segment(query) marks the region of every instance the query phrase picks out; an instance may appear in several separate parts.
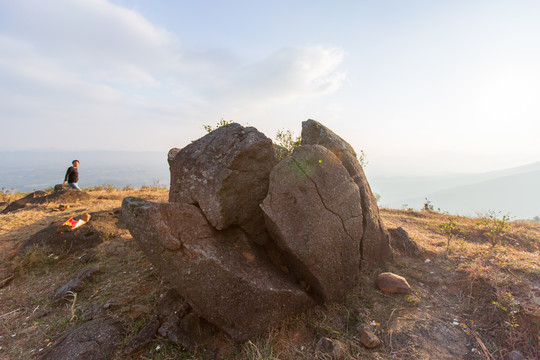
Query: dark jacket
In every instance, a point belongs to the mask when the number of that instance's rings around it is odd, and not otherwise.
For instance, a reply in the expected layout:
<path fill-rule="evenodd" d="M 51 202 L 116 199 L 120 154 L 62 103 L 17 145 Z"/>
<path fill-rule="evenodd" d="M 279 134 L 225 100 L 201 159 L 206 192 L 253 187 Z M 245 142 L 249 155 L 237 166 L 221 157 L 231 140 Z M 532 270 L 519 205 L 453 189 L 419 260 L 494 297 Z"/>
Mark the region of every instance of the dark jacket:
<path fill-rule="evenodd" d="M 65 177 L 65 181 L 67 181 L 69 183 L 77 183 L 79 179 L 78 169 L 72 166 L 68 168 Z"/>

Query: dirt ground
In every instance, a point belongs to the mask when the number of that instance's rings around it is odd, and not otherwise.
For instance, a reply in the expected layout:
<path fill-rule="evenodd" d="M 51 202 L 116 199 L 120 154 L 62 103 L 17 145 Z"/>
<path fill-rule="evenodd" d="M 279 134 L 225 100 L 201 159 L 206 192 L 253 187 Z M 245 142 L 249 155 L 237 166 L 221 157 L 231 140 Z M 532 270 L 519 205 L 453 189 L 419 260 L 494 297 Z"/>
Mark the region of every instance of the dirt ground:
<path fill-rule="evenodd" d="M 326 304 L 289 319 L 267 334 L 242 344 L 235 344 L 225 336 L 215 339 L 219 359 L 502 359 L 512 350 L 517 350 L 528 359 L 538 359 L 540 308 L 540 224 L 513 222 L 496 237 L 497 243 L 493 246 L 488 235 L 489 225 L 478 225 L 481 219 L 451 216 L 435 212 L 380 209 L 387 228 L 403 227 L 420 248 L 419 256 L 407 256 L 395 250 L 394 261 L 383 268 L 366 270 L 360 284 L 350 295 L 345 304 Z M 125 338 L 119 349 L 146 324 L 168 286 L 138 248 L 127 230 L 84 253 L 56 253 L 48 249 L 34 248 L 26 252 L 24 256 L 15 256 L 17 247 L 26 239 L 59 218 L 77 217 L 86 212 L 118 209 L 124 196 L 137 196 L 157 201 L 167 201 L 167 190 L 150 189 L 125 191 L 91 191 L 92 200 L 71 204 L 68 210 L 58 211 L 59 203 L 32 205 L 0 217 L 0 359 L 36 359 L 66 333 L 84 322 L 85 314 L 92 306 L 108 304 L 106 311 L 109 316 L 119 319 L 125 327 Z M 158 336 L 152 343 L 138 353 L 126 357 L 119 352 L 115 359 L 204 359 L 205 353 L 186 349 Z M 99 267 L 99 271 L 80 292 L 61 301 L 53 301 L 54 291 L 78 271 L 90 265 Z M 385 270 L 406 277 L 414 292 L 409 295 L 386 295 L 376 289 L 374 282 L 377 275 Z M 359 326 L 367 326 L 382 340 L 382 346 L 371 351 L 359 343 Z M 459 225 L 448 245 L 448 237 L 443 234 L 440 225 L 451 221 Z M 324 352 L 316 346 L 322 336 L 330 339 L 334 349 Z"/>

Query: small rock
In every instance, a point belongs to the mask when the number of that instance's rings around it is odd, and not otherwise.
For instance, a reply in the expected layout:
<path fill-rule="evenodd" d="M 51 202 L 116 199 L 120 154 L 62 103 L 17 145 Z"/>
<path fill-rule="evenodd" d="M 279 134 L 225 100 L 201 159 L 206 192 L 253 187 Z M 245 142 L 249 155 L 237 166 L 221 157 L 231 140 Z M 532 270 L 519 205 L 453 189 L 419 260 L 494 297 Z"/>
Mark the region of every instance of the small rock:
<path fill-rule="evenodd" d="M 68 190 L 70 189 L 68 185 L 60 184 L 56 184 L 54 187 L 54 192 L 60 191 L 63 190 Z"/>
<path fill-rule="evenodd" d="M 408 233 L 401 227 L 393 229 L 388 229 L 390 236 L 391 243 L 392 247 L 396 248 L 406 254 L 410 256 L 418 256 L 420 253 L 420 249 L 415 241 L 411 239 Z"/>
<path fill-rule="evenodd" d="M 95 319 L 104 316 L 106 312 L 102 306 L 98 303 L 92 303 L 86 310 L 83 315 L 83 321 L 87 321 Z"/>
<path fill-rule="evenodd" d="M 78 261 L 83 264 L 86 264 L 97 261 L 97 256 L 96 252 L 92 251 L 91 251 L 87 253 L 79 257 L 78 256 Z"/>
<path fill-rule="evenodd" d="M 80 292 L 83 288 L 84 282 L 98 272 L 99 272 L 99 268 L 95 267 L 91 267 L 82 270 L 78 272 L 66 283 L 57 289 L 53 297 L 54 300 L 58 300 L 62 298 L 68 294 L 68 292 L 72 292 L 76 293 Z"/>
<path fill-rule="evenodd" d="M 153 340 L 161 324 L 159 320 L 157 315 L 153 315 L 150 320 L 134 337 L 129 340 L 124 349 L 124 354 L 128 355 L 140 350 L 143 348 Z"/>
<path fill-rule="evenodd" d="M 112 359 L 116 351 L 117 343 L 123 338 L 123 330 L 121 325 L 118 321 L 110 319 L 100 318 L 83 324 L 73 330 L 63 337 L 46 353 L 39 358 L 39 360 L 83 360 L 88 359 L 99 360 Z"/>
<path fill-rule="evenodd" d="M 117 307 L 121 305 L 121 301 L 116 298 L 112 298 L 108 300 L 103 306 L 104 309 L 109 309 L 113 307 Z"/>
<path fill-rule="evenodd" d="M 526 358 L 517 350 L 513 350 L 505 356 L 505 360 L 526 360 Z"/>
<path fill-rule="evenodd" d="M 401 276 L 388 272 L 382 273 L 377 277 L 376 283 L 378 287 L 383 293 L 388 294 L 407 294 L 411 292 L 410 286 L 405 278 Z"/>
<path fill-rule="evenodd" d="M 331 339 L 330 339 L 326 337 L 322 337 L 317 343 L 315 348 L 316 352 L 325 353 L 325 354 L 329 354 L 333 353 L 334 349 L 334 344 Z"/>
<path fill-rule="evenodd" d="M 156 309 L 156 313 L 161 322 L 163 322 L 172 314 L 176 312 L 181 314 L 181 318 L 189 311 L 189 307 L 181 297 L 175 289 L 169 289 L 162 297 L 158 304 Z"/>
<path fill-rule="evenodd" d="M 428 263 L 432 261 L 429 259 L 425 259 L 425 261 L 423 262 Z"/>
<path fill-rule="evenodd" d="M 379 338 L 374 334 L 368 330 L 361 326 L 357 329 L 360 331 L 361 338 L 360 336 L 360 342 L 366 347 L 370 349 L 372 349 L 380 346 L 381 342 Z"/>

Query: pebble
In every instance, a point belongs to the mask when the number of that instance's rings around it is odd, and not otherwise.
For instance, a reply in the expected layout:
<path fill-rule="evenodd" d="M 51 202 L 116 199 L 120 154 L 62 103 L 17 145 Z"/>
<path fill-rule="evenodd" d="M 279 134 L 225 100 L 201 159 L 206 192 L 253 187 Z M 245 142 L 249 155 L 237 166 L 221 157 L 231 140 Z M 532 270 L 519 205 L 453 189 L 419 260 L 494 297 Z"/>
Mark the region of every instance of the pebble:
<path fill-rule="evenodd" d="M 432 261 L 429 259 L 427 259 L 423 262 L 428 263 Z"/>

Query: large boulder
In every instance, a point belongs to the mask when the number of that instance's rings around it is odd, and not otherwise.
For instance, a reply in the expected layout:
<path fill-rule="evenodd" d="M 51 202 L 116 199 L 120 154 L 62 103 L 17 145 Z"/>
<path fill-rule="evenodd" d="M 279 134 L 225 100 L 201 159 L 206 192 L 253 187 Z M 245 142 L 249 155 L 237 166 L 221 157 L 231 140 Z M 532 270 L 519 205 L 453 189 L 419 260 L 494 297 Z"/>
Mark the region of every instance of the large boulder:
<path fill-rule="evenodd" d="M 363 233 L 361 237 L 361 253 L 362 261 L 371 264 L 379 264 L 392 258 L 389 236 L 387 231 L 380 217 L 376 200 L 372 192 L 363 170 L 358 160 L 357 155 L 351 145 L 326 127 L 318 122 L 312 119 L 302 122 L 302 145 L 322 145 L 334 153 L 346 169 L 358 187 L 361 199 L 361 203 L 363 215 Z"/>
<path fill-rule="evenodd" d="M 360 242 L 363 230 L 361 200 L 357 187 L 337 157 L 325 147 L 317 145 L 304 145 L 295 149 L 292 156 L 280 162 L 273 170 L 270 177 L 270 187 L 268 195 L 261 206 L 265 214 L 268 229 L 272 237 L 287 258 L 296 275 L 312 287 L 314 292 L 326 301 L 341 301 L 358 282 L 360 267 Z"/>
<path fill-rule="evenodd" d="M 129 229 L 139 246 L 165 278 L 170 282 L 182 297 L 191 305 L 195 312 L 222 329 L 237 341 L 243 341 L 277 324 L 286 317 L 313 305 L 313 300 L 295 283 L 274 267 L 259 246 L 251 241 L 242 229 L 237 226 L 233 226 L 221 231 L 215 229 L 205 217 L 202 211 L 194 205 L 176 202 L 162 203 L 153 203 L 137 198 L 128 197 L 124 199 L 122 206 L 122 214 Z"/>
<path fill-rule="evenodd" d="M 185 336 L 189 329 L 199 326 L 198 316 L 219 327 L 237 341 L 243 341 L 276 325 L 283 319 L 314 305 L 317 300 L 341 302 L 359 281 L 362 260 L 379 263 L 391 257 L 388 235 L 379 217 L 377 205 L 354 152 L 347 143 L 320 124 L 308 121 L 303 130 L 304 144 L 277 164 L 273 142 L 255 129 L 235 124 L 220 127 L 182 149 L 172 149 L 168 155 L 171 173 L 171 184 L 168 203 L 154 203 L 136 198 L 125 198 L 122 205 L 122 217 L 139 246 L 158 270 L 190 305 L 194 313 L 183 326 L 179 316 L 168 321 L 158 331 L 164 336 L 189 346 Z M 156 333 L 153 322 L 147 333 Z"/>
<path fill-rule="evenodd" d="M 269 173 L 277 162 L 272 141 L 253 127 L 246 127 L 233 123 L 219 128 L 180 150 L 172 148 L 168 157 L 171 175 L 171 181 L 169 201 L 198 205 L 210 223 L 218 230 L 222 230 L 234 224 L 239 226 L 250 235 L 253 241 L 263 245 L 267 240 L 263 214 L 258 205 L 267 195 Z"/>

